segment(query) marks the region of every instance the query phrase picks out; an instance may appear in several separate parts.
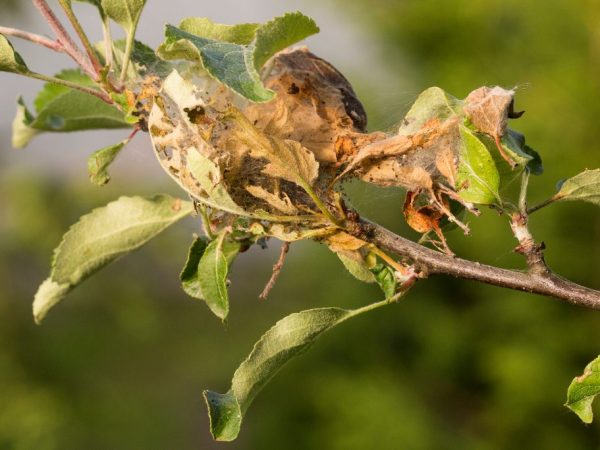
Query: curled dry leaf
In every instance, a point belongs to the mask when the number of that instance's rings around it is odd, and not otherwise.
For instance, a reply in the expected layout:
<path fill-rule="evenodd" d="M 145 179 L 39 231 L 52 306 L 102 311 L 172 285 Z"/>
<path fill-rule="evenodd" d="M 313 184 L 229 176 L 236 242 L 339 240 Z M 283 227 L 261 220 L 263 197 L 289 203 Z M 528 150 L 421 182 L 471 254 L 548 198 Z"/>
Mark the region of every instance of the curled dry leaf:
<path fill-rule="evenodd" d="M 449 211 L 449 204 L 446 198 L 442 198 L 443 207 L 438 207 L 434 204 L 417 205 L 419 197 L 418 193 L 409 191 L 406 196 L 403 210 L 405 219 L 407 223 L 411 228 L 420 233 L 428 233 L 432 231 L 436 234 L 441 244 L 443 250 L 450 255 L 452 253 L 448 246 L 440 226 L 441 219 L 446 215 L 445 211 Z"/>
<path fill-rule="evenodd" d="M 269 69 L 264 75 L 265 86 L 278 94 L 273 101 L 263 104 L 251 104 L 243 111 L 251 123 L 269 135 L 298 142 L 313 153 L 318 162 L 324 164 L 334 164 L 347 156 L 349 143 L 364 139 L 367 121 L 366 113 L 347 79 L 329 63 L 311 53 L 304 48 L 281 52 L 275 56 Z"/>
<path fill-rule="evenodd" d="M 515 163 L 507 154 L 504 150 L 501 141 L 507 129 L 507 122 L 509 118 L 519 118 L 523 113 L 514 113 L 514 90 L 507 90 L 495 85 L 495 87 L 482 87 L 471 92 L 465 100 L 463 108 L 465 113 L 477 130 L 490 136 L 495 140 L 498 149 L 504 159 L 514 167 Z"/>
<path fill-rule="evenodd" d="M 340 177 L 352 172 L 356 173 L 365 181 L 383 186 L 399 186 L 411 190 L 431 190 L 434 181 L 445 177 L 455 169 L 445 167 L 443 172 L 439 170 L 438 160 L 445 159 L 448 165 L 457 161 L 460 138 L 458 127 L 459 122 L 457 118 L 453 117 L 443 121 L 432 119 L 426 122 L 419 131 L 411 135 L 396 135 L 384 140 L 377 141 L 361 149 L 355 156 Z"/>
<path fill-rule="evenodd" d="M 368 245 L 366 242 L 351 235 L 345 232 L 339 232 L 328 237 L 327 236 L 326 242 L 329 247 L 333 252 L 350 251 L 355 251 L 360 249 Z"/>
<path fill-rule="evenodd" d="M 246 190 L 251 194 L 257 198 L 264 200 L 276 209 L 284 214 L 289 215 L 293 215 L 298 213 L 297 209 L 292 203 L 289 197 L 284 193 L 279 195 L 270 192 L 266 190 L 260 186 L 246 186 Z"/>

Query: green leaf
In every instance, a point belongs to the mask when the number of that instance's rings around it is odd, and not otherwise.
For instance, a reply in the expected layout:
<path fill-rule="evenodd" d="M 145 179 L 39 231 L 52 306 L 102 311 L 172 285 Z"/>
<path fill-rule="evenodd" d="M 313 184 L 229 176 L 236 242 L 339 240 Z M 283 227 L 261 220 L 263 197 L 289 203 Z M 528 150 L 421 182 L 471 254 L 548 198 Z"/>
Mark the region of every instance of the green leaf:
<path fill-rule="evenodd" d="M 221 42 L 196 36 L 167 24 L 166 33 L 166 41 L 159 49 L 159 55 L 166 59 L 184 59 L 201 62 L 203 66 L 210 75 L 230 88 L 235 92 L 246 98 L 256 102 L 265 102 L 271 100 L 274 96 L 274 92 L 264 87 L 253 62 L 253 55 L 245 46 L 226 42 Z"/>
<path fill-rule="evenodd" d="M 578 415 L 581 420 L 585 423 L 591 423 L 593 419 L 592 403 L 594 399 L 600 392 L 600 356 L 586 366 L 583 374 L 573 380 L 568 389 L 566 406 Z"/>
<path fill-rule="evenodd" d="M 16 52 L 8 39 L 4 35 L 0 34 L 0 71 L 21 74 L 26 74 L 30 72 L 27 66 L 19 53 Z"/>
<path fill-rule="evenodd" d="M 376 280 L 374 273 L 368 268 L 365 260 L 358 251 L 341 251 L 336 253 L 338 257 L 350 274 L 360 281 L 367 283 L 374 283 Z"/>
<path fill-rule="evenodd" d="M 101 0 L 101 7 L 105 14 L 121 26 L 129 34 L 134 34 L 142 12 L 146 2 L 146 0 Z"/>
<path fill-rule="evenodd" d="M 408 112 L 405 116 L 398 130 L 398 134 L 407 136 L 414 134 L 420 130 L 427 121 L 436 118 L 442 121 L 462 114 L 462 101 L 455 98 L 447 93 L 439 87 L 431 87 L 421 93 Z"/>
<path fill-rule="evenodd" d="M 146 76 L 152 74 L 164 78 L 174 69 L 172 64 L 159 58 L 156 54 L 153 49 L 140 41 L 134 40 L 130 57 L 131 66 L 128 66 L 128 74 L 129 78 L 133 79 Z M 122 66 L 125 56 L 127 42 L 121 39 L 113 42 L 113 55 L 118 65 Z M 96 49 L 104 59 L 106 59 L 104 42 L 100 42 L 96 45 Z"/>
<path fill-rule="evenodd" d="M 397 281 L 395 275 L 394 270 L 385 264 L 379 263 L 370 269 L 374 276 L 375 276 L 375 280 L 387 298 L 391 298 L 396 292 L 397 285 Z"/>
<path fill-rule="evenodd" d="M 193 212 L 192 202 L 184 202 L 166 195 L 158 195 L 150 198 L 134 197 L 123 197 L 82 217 L 64 236 L 63 240 L 54 253 L 50 277 L 40 286 L 34 300 L 33 308 L 35 321 L 39 324 L 51 308 L 65 297 L 68 292 L 94 273 L 118 258 L 142 246 L 170 226 Z"/>
<path fill-rule="evenodd" d="M 537 151 L 527 145 L 524 145 L 523 150 L 533 158 L 527 163 L 527 167 L 532 175 L 542 175 L 544 171 L 543 165 L 541 157 Z"/>
<path fill-rule="evenodd" d="M 226 239 L 228 234 L 224 232 L 216 239 L 209 243 L 199 261 L 197 268 L 197 282 L 201 295 L 201 299 L 205 301 L 213 313 L 222 320 L 225 320 L 229 311 L 229 303 L 227 285 L 227 277 L 230 264 L 240 251 L 240 244 Z"/>
<path fill-rule="evenodd" d="M 525 137 L 520 133 L 508 128 L 505 133 L 501 138 L 501 143 L 504 150 L 511 159 L 519 166 L 527 166 L 535 157 L 525 150 Z"/>
<path fill-rule="evenodd" d="M 16 148 L 22 148 L 26 146 L 31 138 L 41 132 L 68 132 L 95 129 L 107 129 L 130 128 L 131 124 L 126 119 L 124 113 L 115 107 L 92 95 L 60 85 L 48 82 L 37 96 L 34 102 L 36 108 L 37 118 L 27 111 L 22 100 L 19 100 L 17 115 L 13 124 L 13 143 Z M 77 70 L 67 70 L 60 73 L 55 77 L 77 83 L 84 86 L 93 87 L 94 83 L 85 75 Z M 38 131 L 34 132 L 30 129 Z"/>
<path fill-rule="evenodd" d="M 192 17 L 184 19 L 180 24 L 178 28 L 186 32 L 196 36 L 216 41 L 227 42 L 242 45 L 247 45 L 252 42 L 260 25 L 261 24 L 251 23 L 232 25 L 228 25 L 216 23 L 205 17 Z"/>
<path fill-rule="evenodd" d="M 568 179 L 563 182 L 558 193 L 553 198 L 554 200 L 561 201 L 573 201 L 577 200 L 589 202 L 600 206 L 600 169 L 596 169 L 592 170 L 587 170 L 573 177 Z"/>
<path fill-rule="evenodd" d="M 31 127 L 31 125 L 35 118 L 27 108 L 22 97 L 19 97 L 17 104 L 17 112 L 12 124 L 12 144 L 14 148 L 24 148 L 31 139 L 41 132 Z"/>
<path fill-rule="evenodd" d="M 182 283 L 183 290 L 189 295 L 194 298 L 203 299 L 202 292 L 198 277 L 198 266 L 201 258 L 204 254 L 208 244 L 208 240 L 204 237 L 200 237 L 195 239 L 190 248 L 185 265 L 180 274 L 180 279 Z"/>
<path fill-rule="evenodd" d="M 234 373 L 230 390 L 223 395 L 209 390 L 204 392 L 204 397 L 208 407 L 211 432 L 214 438 L 219 441 L 233 441 L 239 433 L 244 414 L 258 393 L 288 361 L 306 351 L 322 334 L 350 318 L 388 304 L 387 300 L 354 310 L 349 310 L 338 308 L 321 308 L 308 310 L 290 315 L 281 320 L 261 337 L 247 358 Z"/>
<path fill-rule="evenodd" d="M 256 70 L 259 71 L 266 62 L 274 55 L 278 52 L 320 31 L 314 20 L 298 12 L 292 12 L 275 18 L 258 28 L 254 42 L 253 57 Z"/>
<path fill-rule="evenodd" d="M 178 28 L 167 24 L 165 35 L 167 40 L 158 48 L 158 54 L 165 59 L 183 59 L 195 62 L 200 62 L 210 75 L 244 97 L 256 102 L 265 102 L 274 98 L 274 92 L 264 87 L 260 78 L 259 72 L 264 63 L 277 52 L 319 31 L 313 20 L 299 13 L 289 13 L 276 18 L 263 25 L 247 24 L 232 26 L 216 24 L 207 19 L 193 18 L 184 20 Z"/>
<path fill-rule="evenodd" d="M 88 159 L 88 172 L 91 182 L 99 186 L 107 184 L 110 180 L 110 176 L 108 172 L 108 168 L 120 152 L 129 141 L 129 138 L 119 143 L 106 147 L 95 152 Z"/>
<path fill-rule="evenodd" d="M 460 196 L 466 201 L 481 204 L 501 203 L 499 194 L 500 180 L 500 175 L 492 157 L 485 144 L 467 127 L 460 125 L 460 132 L 462 141 L 459 153 L 459 164 L 457 178 L 457 188 Z"/>

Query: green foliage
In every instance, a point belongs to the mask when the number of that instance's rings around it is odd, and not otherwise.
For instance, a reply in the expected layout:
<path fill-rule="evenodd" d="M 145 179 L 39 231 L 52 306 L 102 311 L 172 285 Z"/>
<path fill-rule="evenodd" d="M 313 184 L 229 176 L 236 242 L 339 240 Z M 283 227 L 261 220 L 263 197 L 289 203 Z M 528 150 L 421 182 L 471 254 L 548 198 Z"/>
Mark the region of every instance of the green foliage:
<path fill-rule="evenodd" d="M 40 287 L 35 297 L 33 308 L 36 322 L 40 323 L 51 308 L 61 301 L 68 292 L 94 273 L 116 259 L 140 247 L 176 222 L 189 215 L 193 209 L 191 204 L 165 195 L 160 195 L 152 198 L 130 197 L 123 197 L 80 218 L 79 222 L 72 226 L 54 252 L 50 276 Z"/>
<path fill-rule="evenodd" d="M 589 202 L 600 206 L 600 169 L 596 169 L 594 170 L 587 170 L 577 175 L 562 182 L 561 186 L 557 194 L 553 198 L 554 200 L 567 201 L 573 201 L 577 200 Z"/>
<path fill-rule="evenodd" d="M 102 11 L 109 17 L 121 26 L 126 32 L 130 36 L 134 35 L 142 12 L 146 2 L 146 0 L 100 0 Z M 89 3 L 98 4 L 98 1 L 93 1 Z"/>
<path fill-rule="evenodd" d="M 460 131 L 462 140 L 462 144 L 460 148 L 460 160 L 458 169 L 457 186 L 466 186 L 460 192 L 460 196 L 466 201 L 483 204 L 502 203 L 499 192 L 500 182 L 500 176 L 495 163 L 485 144 L 481 142 L 473 132 L 465 126 L 461 126 Z"/>
<path fill-rule="evenodd" d="M 230 390 L 224 394 L 205 390 L 204 395 L 209 411 L 211 431 L 214 438 L 219 441 L 232 441 L 238 436 L 244 414 L 258 393 L 287 362 L 304 352 L 324 333 L 348 319 L 386 304 L 386 301 L 353 310 L 348 310 L 337 308 L 319 308 L 292 314 L 279 321 L 260 338 L 250 354 L 234 373 Z"/>
<path fill-rule="evenodd" d="M 121 111 L 114 106 L 106 103 L 100 99 L 87 93 L 53 83 L 47 83 L 34 100 L 36 115 L 32 114 L 26 107 L 22 99 L 18 101 L 17 115 L 13 123 L 13 145 L 17 148 L 23 148 L 28 144 L 31 138 L 43 132 L 67 132 L 97 129 L 111 129 L 128 128 L 132 126 Z M 79 85 L 93 88 L 95 84 L 79 70 L 66 70 L 55 76 L 59 79 L 73 82 Z"/>
<path fill-rule="evenodd" d="M 224 322 L 229 312 L 229 301 L 227 285 L 227 277 L 230 266 L 240 250 L 240 244 L 230 239 L 226 232 L 222 232 L 219 236 L 209 243 L 203 238 L 195 239 L 189 251 L 188 258 L 180 276 L 184 291 L 189 295 L 197 299 L 205 301 L 213 313 Z"/>
<path fill-rule="evenodd" d="M 22 58 L 14 49 L 12 45 L 5 36 L 0 34 L 0 71 L 6 72 L 10 72 L 18 74 L 25 74 L 29 72 L 29 70 Z"/>
<path fill-rule="evenodd" d="M 88 172 L 91 182 L 99 186 L 107 184 L 110 180 L 110 176 L 108 172 L 108 168 L 129 141 L 128 139 L 117 144 L 106 147 L 95 152 L 88 158 Z"/>
<path fill-rule="evenodd" d="M 600 356 L 587 365 L 582 375 L 574 379 L 568 389 L 566 406 L 578 415 L 583 422 L 587 423 L 591 423 L 593 419 L 592 403 L 594 399 L 600 392 Z"/>
<path fill-rule="evenodd" d="M 336 129 L 337 137 L 368 142 L 345 160 L 321 161 L 305 139 L 291 139 L 289 131 L 281 132 L 277 119 L 262 129 L 244 115 L 253 103 L 266 103 L 275 99 L 275 92 L 264 85 L 271 69 L 264 65 L 278 52 L 318 31 L 315 22 L 299 13 L 290 13 L 264 24 L 221 25 L 204 18 L 186 18 L 179 27 L 167 26 L 166 40 L 156 53 L 134 38 L 145 0 L 81 0 L 98 7 L 103 18 L 110 18 L 126 30 L 127 40 L 112 42 L 107 34 L 101 50 L 103 69 L 81 65 L 91 77 L 79 71 L 64 71 L 35 98 L 35 117 L 20 98 L 13 128 L 14 147 L 24 147 L 32 137 L 44 131 L 72 131 L 101 128 L 123 128 L 150 129 L 156 153 L 167 172 L 195 199 L 211 239 L 195 238 L 180 276 L 184 292 L 207 303 L 212 312 L 224 321 L 229 316 L 228 272 L 234 258 L 252 244 L 274 236 L 287 241 L 306 239 L 324 240 L 345 232 L 354 248 L 335 251 L 351 274 L 363 282 L 377 282 L 388 300 L 358 309 L 320 308 L 289 315 L 267 332 L 235 373 L 228 393 L 205 392 L 213 437 L 229 442 L 238 436 L 243 416 L 256 395 L 285 363 L 308 348 L 324 332 L 351 317 L 386 304 L 398 297 L 404 273 L 359 252 L 368 243 L 348 234 L 346 209 L 335 191 L 336 171 L 363 175 L 370 163 L 382 186 L 404 186 L 413 195 L 411 227 L 426 234 L 433 230 L 449 252 L 440 227 L 449 220 L 459 223 L 446 206 L 453 200 L 452 210 L 472 209 L 469 203 L 493 205 L 508 215 L 516 212 L 514 193 L 505 189 L 525 168 L 534 174 L 542 173 L 541 157 L 525 144 L 525 137 L 507 127 L 507 119 L 515 117 L 512 109 L 514 90 L 480 88 L 475 92 L 483 97 L 458 100 L 437 87 L 425 90 L 407 113 L 396 135 L 384 138 Z M 39 288 L 34 300 L 34 317 L 37 323 L 79 283 L 117 258 L 136 249 L 193 211 L 193 204 L 162 195 L 149 199 L 138 197 L 120 199 L 81 218 L 64 237 L 55 253 L 50 276 Z M 600 205 L 600 170 L 589 170 L 566 181 L 551 200 L 585 200 Z M 596 359 L 570 387 L 568 405 L 585 421 L 591 421 L 591 404 L 595 394 Z M 109 182 L 108 167 L 127 143 L 128 139 L 95 152 L 89 160 L 90 179 L 100 186 Z M 341 77 L 322 60 L 312 59 L 316 71 L 335 93 L 327 92 L 323 99 L 342 95 L 342 107 L 354 124 L 358 111 L 349 111 L 348 89 L 339 85 Z M 5 36 L 0 36 L 0 70 L 48 80 L 30 71 Z M 323 100 L 314 104 L 325 126 L 334 127 L 343 122 L 329 116 L 330 104 Z M 305 118 L 279 98 L 275 118 Z M 294 83 L 279 94 L 296 95 L 301 91 Z M 485 96 L 488 89 L 503 98 L 503 105 Z M 244 163 L 257 170 L 247 174 L 239 169 Z M 345 152 L 332 142 L 336 159 Z M 413 157 L 414 166 L 402 161 Z"/>
<path fill-rule="evenodd" d="M 274 19 L 264 25 L 246 24 L 231 26 L 217 24 L 205 19 L 193 18 L 184 20 L 179 28 L 167 24 L 165 33 L 166 39 L 159 49 L 157 54 L 166 59 L 184 59 L 194 62 L 200 62 L 206 71 L 215 78 L 242 96 L 256 102 L 265 102 L 273 99 L 274 93 L 264 87 L 260 79 L 259 70 L 275 53 L 319 31 L 314 21 L 299 13 L 291 13 Z"/>

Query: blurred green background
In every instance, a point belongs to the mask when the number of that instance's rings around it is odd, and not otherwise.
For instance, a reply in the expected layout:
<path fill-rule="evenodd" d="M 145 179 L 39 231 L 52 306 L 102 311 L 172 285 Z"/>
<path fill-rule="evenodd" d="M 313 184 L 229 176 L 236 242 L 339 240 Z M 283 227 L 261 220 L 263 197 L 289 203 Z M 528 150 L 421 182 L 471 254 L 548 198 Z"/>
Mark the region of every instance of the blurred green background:
<path fill-rule="evenodd" d="M 600 425 L 585 426 L 563 406 L 568 384 L 600 350 L 600 314 L 549 299 L 441 277 L 420 283 L 403 302 L 352 320 L 325 336 L 306 354 L 286 367 L 263 392 L 250 409 L 239 440 L 232 444 L 212 443 L 201 393 L 204 388 L 226 391 L 232 373 L 262 333 L 278 319 L 294 311 L 320 306 L 356 307 L 380 298 L 376 288 L 355 282 L 325 248 L 312 242 L 293 246 L 281 278 L 267 302 L 256 299 L 268 277 L 278 249 L 274 242 L 268 251 L 253 249 L 236 261 L 231 278 L 232 313 L 224 328 L 205 306 L 186 297 L 178 285 L 178 275 L 196 225 L 192 220 L 167 232 L 139 252 L 115 264 L 82 285 L 39 328 L 32 323 L 30 303 L 38 285 L 47 275 L 51 253 L 65 231 L 80 215 L 119 196 L 177 190 L 165 177 L 117 175 L 105 189 L 87 184 L 83 165 L 61 173 L 10 166 L 21 157 L 6 146 L 0 149 L 0 449 L 340 449 L 600 449 Z M 306 0 L 285 8 L 327 8 L 327 21 L 342 21 L 369 44 L 359 48 L 329 49 L 331 63 L 346 70 L 369 111 L 371 129 L 388 129 L 397 123 L 421 90 L 436 84 L 461 98 L 480 85 L 517 86 L 517 108 L 528 112 L 511 126 L 525 133 L 529 143 L 543 155 L 546 173 L 531 182 L 531 199 L 540 201 L 553 193 L 556 181 L 600 165 L 599 121 L 600 113 L 600 3 L 596 0 L 497 1 L 381 0 L 362 1 Z M 536 237 L 547 242 L 547 261 L 559 274 L 600 289 L 600 209 L 587 204 L 560 204 L 538 212 L 530 221 Z M 486 210 L 481 219 L 471 220 L 472 237 L 450 233 L 449 245 L 461 256 L 502 266 L 522 268 L 506 219 Z M 402 193 L 350 184 L 345 190 L 362 213 L 414 239 L 401 220 Z M 12 6 L 31 10 L 30 3 L 0 0 L 2 23 Z M 3 106 L 0 121 L 6 131 L 14 111 L 13 103 Z M 81 161 L 96 147 L 73 149 Z M 329 44 L 317 37 L 310 40 L 323 49 Z M 158 5 L 149 1 L 147 17 Z M 187 15 L 202 15 L 201 7 Z"/>

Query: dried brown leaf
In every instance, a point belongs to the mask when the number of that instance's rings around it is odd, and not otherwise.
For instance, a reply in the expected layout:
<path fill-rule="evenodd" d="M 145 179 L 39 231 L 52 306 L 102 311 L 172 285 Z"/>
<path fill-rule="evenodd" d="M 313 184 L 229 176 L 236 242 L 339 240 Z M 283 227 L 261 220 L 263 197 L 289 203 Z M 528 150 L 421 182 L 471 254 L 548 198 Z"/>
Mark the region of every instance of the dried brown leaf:
<path fill-rule="evenodd" d="M 288 195 L 284 193 L 281 196 L 270 192 L 260 186 L 251 185 L 244 188 L 255 197 L 263 200 L 277 210 L 287 215 L 295 215 L 298 213 L 298 209 L 293 205 Z"/>
<path fill-rule="evenodd" d="M 242 111 L 254 125 L 268 134 L 281 139 L 288 139 L 296 141 L 312 152 L 319 163 L 332 164 L 337 163 L 336 142 L 345 135 L 365 131 L 367 119 L 365 111 L 347 79 L 329 63 L 303 48 L 279 53 L 274 58 L 269 72 L 264 80 L 265 86 L 277 93 L 277 97 L 272 101 L 260 104 L 251 104 Z"/>
<path fill-rule="evenodd" d="M 340 232 L 328 237 L 326 242 L 329 247 L 333 252 L 350 251 L 355 251 L 369 244 L 364 241 L 344 232 Z"/>
<path fill-rule="evenodd" d="M 436 166 L 438 170 L 448 181 L 448 182 L 453 189 L 456 187 L 456 174 L 458 169 L 457 162 L 456 154 L 449 148 L 442 148 L 436 155 Z"/>
<path fill-rule="evenodd" d="M 431 190 L 433 186 L 433 181 L 430 173 L 420 167 L 416 167 L 404 166 L 401 160 L 395 159 L 387 159 L 369 167 L 361 176 L 363 180 L 373 184 L 386 187 L 391 186 L 398 186 L 403 187 L 408 190 L 418 191 L 423 190 Z"/>
<path fill-rule="evenodd" d="M 430 189 L 433 184 L 433 180 L 442 175 L 436 163 L 440 153 L 447 153 L 442 158 L 449 159 L 456 158 L 460 138 L 458 134 L 458 119 L 454 117 L 444 121 L 433 119 L 426 122 L 418 132 L 412 135 L 399 135 L 372 143 L 361 149 L 338 178 L 352 172 L 356 173 L 365 181 L 383 186 L 400 186 L 412 190 Z"/>
<path fill-rule="evenodd" d="M 481 132 L 490 135 L 496 140 L 503 136 L 506 130 L 509 113 L 512 109 L 514 98 L 514 90 L 507 90 L 497 86 L 493 87 L 482 87 L 475 90 L 470 93 L 465 100 L 463 109 L 475 127 Z"/>

